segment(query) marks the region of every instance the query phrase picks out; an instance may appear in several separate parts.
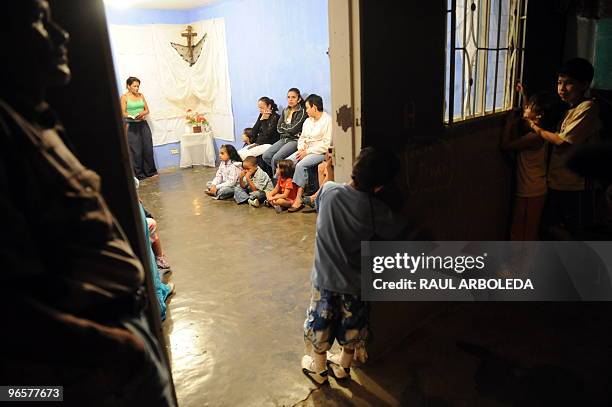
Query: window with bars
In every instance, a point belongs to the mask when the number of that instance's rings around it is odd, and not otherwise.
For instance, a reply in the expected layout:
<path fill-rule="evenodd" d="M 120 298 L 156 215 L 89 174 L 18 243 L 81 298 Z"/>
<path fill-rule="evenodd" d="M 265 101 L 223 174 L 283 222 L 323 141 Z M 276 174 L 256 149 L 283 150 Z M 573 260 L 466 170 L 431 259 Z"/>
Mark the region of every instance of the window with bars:
<path fill-rule="evenodd" d="M 527 0 L 448 0 L 446 44 L 446 69 L 444 121 L 448 124 L 509 109 L 517 103 L 514 89 L 516 83 L 522 76 L 527 4 Z"/>

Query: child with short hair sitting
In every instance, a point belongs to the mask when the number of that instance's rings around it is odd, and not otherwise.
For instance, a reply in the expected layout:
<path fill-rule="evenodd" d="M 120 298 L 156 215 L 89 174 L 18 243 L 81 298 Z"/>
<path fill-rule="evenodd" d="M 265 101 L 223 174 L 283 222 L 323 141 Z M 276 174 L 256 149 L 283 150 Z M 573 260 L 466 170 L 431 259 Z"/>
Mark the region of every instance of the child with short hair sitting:
<path fill-rule="evenodd" d="M 220 164 L 214 179 L 207 183 L 207 188 L 204 192 L 208 195 L 214 197 L 214 199 L 226 199 L 232 197 L 234 194 L 234 188 L 242 169 L 241 165 L 242 161 L 239 156 L 234 146 L 229 144 L 225 144 L 220 147 L 219 156 Z"/>
<path fill-rule="evenodd" d="M 254 141 L 253 128 L 244 128 L 242 134 L 242 140 L 244 143 L 243 147 L 237 151 L 242 160 L 243 160 L 250 155 L 250 149 L 257 146 Z"/>
<path fill-rule="evenodd" d="M 257 165 L 257 159 L 252 156 L 247 156 L 243 161 L 242 167 L 243 169 L 239 176 L 239 185 L 234 188 L 234 199 L 238 205 L 247 202 L 254 207 L 259 207 L 261 202 L 266 199 L 266 193 L 273 190 L 273 184 L 268 174 Z"/>
<path fill-rule="evenodd" d="M 293 161 L 285 159 L 278 161 L 276 171 L 277 184 L 272 191 L 266 193 L 266 199 L 267 206 L 273 207 L 278 214 L 284 209 L 291 207 L 297 196 L 297 187 L 293 182 L 292 178 L 294 174 L 295 168 Z"/>

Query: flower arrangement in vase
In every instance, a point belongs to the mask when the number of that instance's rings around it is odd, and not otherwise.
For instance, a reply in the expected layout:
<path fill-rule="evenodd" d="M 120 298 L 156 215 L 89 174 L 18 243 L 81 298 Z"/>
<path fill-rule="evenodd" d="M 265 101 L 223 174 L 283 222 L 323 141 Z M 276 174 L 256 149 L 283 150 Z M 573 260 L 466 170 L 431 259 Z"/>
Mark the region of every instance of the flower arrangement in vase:
<path fill-rule="evenodd" d="M 208 122 L 204 116 L 204 115 L 190 109 L 188 109 L 186 113 L 186 117 L 187 123 L 191 126 L 194 133 L 202 133 L 202 128 L 208 126 Z"/>

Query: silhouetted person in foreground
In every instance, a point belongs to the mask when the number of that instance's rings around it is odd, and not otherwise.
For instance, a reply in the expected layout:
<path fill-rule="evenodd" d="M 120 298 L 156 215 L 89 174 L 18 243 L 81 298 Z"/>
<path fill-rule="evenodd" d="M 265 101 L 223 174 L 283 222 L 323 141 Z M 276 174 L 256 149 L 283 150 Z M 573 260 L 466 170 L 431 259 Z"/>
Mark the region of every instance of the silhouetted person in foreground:
<path fill-rule="evenodd" d="M 64 385 L 64 404 L 85 406 L 173 406 L 167 373 L 162 367 L 159 348 L 142 313 L 143 269 L 101 196 L 99 176 L 80 163 L 66 146 L 62 126 L 45 101 L 46 87 L 66 84 L 70 78 L 66 47 L 69 35 L 52 21 L 47 0 L 24 0 L 12 3 L 12 12 L 5 11 L 0 18 L 4 30 L 0 50 L 3 62 L 0 67 L 0 208 L 4 218 L 0 249 L 0 281 L 4 287 L 3 332 L 0 336 L 0 385 Z"/>

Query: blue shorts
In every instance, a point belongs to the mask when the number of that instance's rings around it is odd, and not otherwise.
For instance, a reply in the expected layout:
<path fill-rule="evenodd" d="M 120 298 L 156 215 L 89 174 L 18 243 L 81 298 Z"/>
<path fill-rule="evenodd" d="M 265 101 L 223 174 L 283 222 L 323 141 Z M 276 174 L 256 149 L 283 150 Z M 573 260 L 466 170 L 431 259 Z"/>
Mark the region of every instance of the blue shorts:
<path fill-rule="evenodd" d="M 330 349 L 336 339 L 340 345 L 349 349 L 356 349 L 365 347 L 368 336 L 369 305 L 361 301 L 358 296 L 330 291 L 313 287 L 310 305 L 307 311 L 307 315 L 304 325 L 304 337 L 306 344 L 312 346 L 317 353 L 323 353 Z"/>

